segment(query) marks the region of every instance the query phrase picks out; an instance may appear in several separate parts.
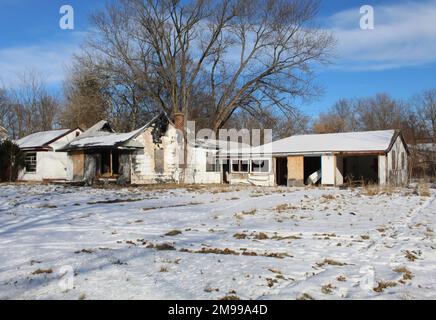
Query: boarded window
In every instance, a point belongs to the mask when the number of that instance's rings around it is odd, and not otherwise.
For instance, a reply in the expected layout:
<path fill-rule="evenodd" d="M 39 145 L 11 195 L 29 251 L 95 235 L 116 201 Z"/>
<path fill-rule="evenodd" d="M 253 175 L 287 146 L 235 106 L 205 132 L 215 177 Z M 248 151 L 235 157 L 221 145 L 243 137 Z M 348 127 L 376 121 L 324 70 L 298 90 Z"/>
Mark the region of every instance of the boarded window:
<path fill-rule="evenodd" d="M 269 160 L 252 160 L 251 163 L 251 171 L 255 173 L 268 173 L 269 171 Z"/>
<path fill-rule="evenodd" d="M 26 172 L 30 173 L 34 173 L 36 172 L 37 164 L 37 158 L 36 153 L 27 153 L 25 158 L 25 162 Z"/>
<path fill-rule="evenodd" d="M 159 173 L 163 173 L 164 171 L 164 149 L 155 149 L 154 156 L 154 166 L 155 172 Z"/>

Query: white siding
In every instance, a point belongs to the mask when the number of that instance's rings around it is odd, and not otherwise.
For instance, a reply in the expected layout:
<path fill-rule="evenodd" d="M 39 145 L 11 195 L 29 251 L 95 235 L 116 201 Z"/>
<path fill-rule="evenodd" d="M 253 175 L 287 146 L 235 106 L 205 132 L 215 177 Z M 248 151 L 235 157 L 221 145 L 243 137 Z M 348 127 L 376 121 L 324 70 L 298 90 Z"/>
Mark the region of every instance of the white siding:
<path fill-rule="evenodd" d="M 335 156 L 333 155 L 323 155 L 321 161 L 321 171 L 322 175 L 321 182 L 324 185 L 334 185 L 335 183 L 335 173 L 336 167 L 334 163 L 334 160 Z"/>
<path fill-rule="evenodd" d="M 34 173 L 27 173 L 24 168 L 20 173 L 18 178 L 22 181 L 32 181 L 55 180 L 67 180 L 67 174 L 68 158 L 66 152 L 36 152 L 37 161 L 36 172 Z"/>
<path fill-rule="evenodd" d="M 384 185 L 387 183 L 386 170 L 387 159 L 386 155 L 379 155 L 378 158 L 378 173 L 379 183 L 380 185 Z"/>

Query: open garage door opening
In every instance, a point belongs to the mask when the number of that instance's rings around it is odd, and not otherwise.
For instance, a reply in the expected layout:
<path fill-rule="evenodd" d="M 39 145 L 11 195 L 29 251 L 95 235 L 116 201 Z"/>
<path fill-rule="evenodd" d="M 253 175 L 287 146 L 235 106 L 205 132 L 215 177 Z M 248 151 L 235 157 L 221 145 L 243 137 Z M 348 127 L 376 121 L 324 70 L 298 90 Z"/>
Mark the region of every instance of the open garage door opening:
<path fill-rule="evenodd" d="M 338 165 L 342 160 L 342 168 L 338 168 L 341 173 L 342 173 L 345 183 L 354 184 L 359 184 L 378 183 L 378 156 L 348 156 L 342 157 L 341 161 L 338 161 Z"/>
<path fill-rule="evenodd" d="M 304 159 L 304 183 L 308 185 L 312 185 L 320 184 L 321 182 L 321 156 L 305 156 Z"/>

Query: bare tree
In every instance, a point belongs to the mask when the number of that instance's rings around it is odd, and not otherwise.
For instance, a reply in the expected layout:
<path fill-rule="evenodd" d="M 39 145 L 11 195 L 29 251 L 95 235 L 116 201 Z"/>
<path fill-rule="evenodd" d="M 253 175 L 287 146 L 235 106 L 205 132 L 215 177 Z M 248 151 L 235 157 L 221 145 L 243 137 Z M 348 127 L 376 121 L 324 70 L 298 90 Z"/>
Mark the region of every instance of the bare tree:
<path fill-rule="evenodd" d="M 64 127 L 72 128 L 79 127 L 86 129 L 103 119 L 109 119 L 110 105 L 104 94 L 104 90 L 98 78 L 97 78 L 86 70 L 77 68 L 73 68 L 70 73 L 70 75 L 64 84 L 64 91 L 65 105 L 61 115 L 61 122 Z"/>
<path fill-rule="evenodd" d="M 359 129 L 359 125 L 358 121 L 355 116 L 355 108 L 356 110 L 355 101 L 352 100 L 342 99 L 337 102 L 326 112 L 320 114 L 313 124 L 313 131 L 316 133 L 333 133 L 355 131 Z"/>
<path fill-rule="evenodd" d="M 58 124 L 58 119 L 60 107 L 58 99 L 49 92 L 44 83 L 34 72 L 26 72 L 20 76 L 20 86 L 10 91 L 10 95 L 12 102 L 11 109 L 14 115 L 14 127 L 12 130 L 15 137 L 21 137 L 34 132 L 50 130 L 55 128 Z"/>
<path fill-rule="evenodd" d="M 93 17 L 96 33 L 88 40 L 86 50 L 79 58 L 80 62 L 95 73 L 117 85 L 111 86 L 129 98 L 132 109 L 140 107 L 135 98 L 149 98 L 150 108 L 160 108 L 170 113 L 181 112 L 190 116 L 198 94 L 209 101 L 209 125 L 215 130 L 221 128 L 238 109 L 252 110 L 261 106 L 273 105 L 289 114 L 293 109 L 290 103 L 292 98 L 306 96 L 313 93 L 311 67 L 313 63 L 326 62 L 327 54 L 333 43 L 332 36 L 310 24 L 318 9 L 318 1 L 278 0 L 248 0 L 244 1 L 228 0 L 219 1 L 205 0 L 180 1 L 176 0 L 123 0 L 118 3 L 107 6 L 105 11 Z M 131 117 L 134 122 L 137 112 L 133 112 Z"/>
<path fill-rule="evenodd" d="M 433 143 L 436 143 L 436 89 L 432 90 L 425 91 L 413 99 L 413 104 L 416 108 L 416 117 L 420 126 L 424 133 L 424 140 L 425 138 Z"/>

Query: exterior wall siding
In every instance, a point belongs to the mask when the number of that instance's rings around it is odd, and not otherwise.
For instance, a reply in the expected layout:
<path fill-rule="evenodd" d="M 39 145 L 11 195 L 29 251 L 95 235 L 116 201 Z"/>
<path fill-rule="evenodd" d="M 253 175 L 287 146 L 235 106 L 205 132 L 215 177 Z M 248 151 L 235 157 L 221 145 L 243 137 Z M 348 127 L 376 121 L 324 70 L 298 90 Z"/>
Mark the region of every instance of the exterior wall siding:
<path fill-rule="evenodd" d="M 37 163 L 36 166 L 36 172 L 32 173 L 27 173 L 24 168 L 19 174 L 18 180 L 25 181 L 31 181 L 56 180 L 67 180 L 67 169 L 69 165 L 68 157 L 66 152 L 48 152 L 42 151 L 40 152 L 36 152 Z"/>
<path fill-rule="evenodd" d="M 321 184 L 324 185 L 334 185 L 335 183 L 335 176 L 336 166 L 335 162 L 336 156 L 332 155 L 322 155 L 321 162 L 321 172 L 322 176 L 321 179 Z"/>

